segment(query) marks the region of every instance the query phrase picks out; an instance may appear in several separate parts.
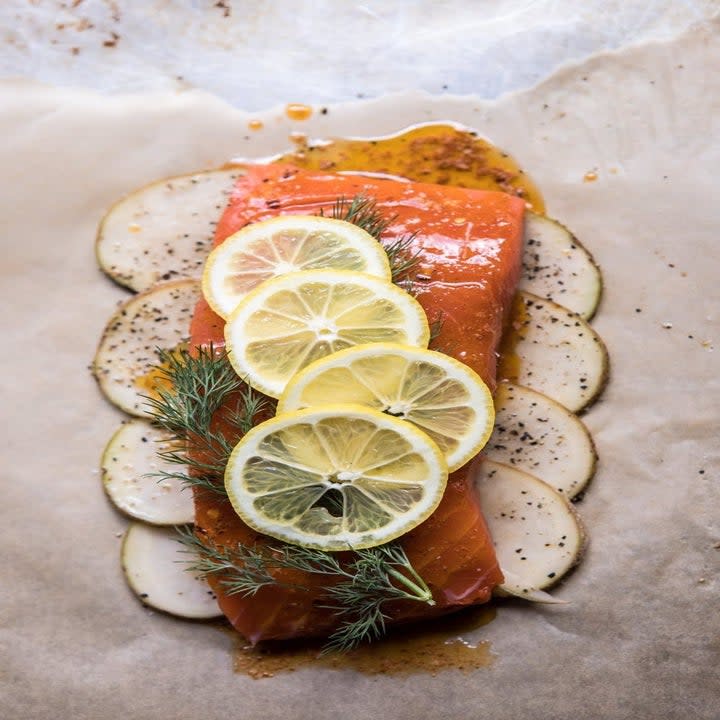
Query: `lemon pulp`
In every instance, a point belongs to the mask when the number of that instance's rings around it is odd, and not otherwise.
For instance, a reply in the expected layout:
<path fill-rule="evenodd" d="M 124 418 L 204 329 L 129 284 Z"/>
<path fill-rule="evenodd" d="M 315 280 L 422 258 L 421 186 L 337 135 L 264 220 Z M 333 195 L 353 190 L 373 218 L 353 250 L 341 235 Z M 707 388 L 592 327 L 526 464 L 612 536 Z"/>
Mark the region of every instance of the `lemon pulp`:
<path fill-rule="evenodd" d="M 247 524 L 258 531 L 287 542 L 330 551 L 365 548 L 385 543 L 407 532 L 429 516 L 441 500 L 447 481 L 447 467 L 442 452 L 428 436 L 409 423 L 362 406 L 341 404 L 284 413 L 253 428 L 233 450 L 226 470 L 225 485 L 233 507 Z"/>
<path fill-rule="evenodd" d="M 272 397 L 279 397 L 292 376 L 314 361 L 348 347 L 371 342 L 395 342 L 426 348 L 429 338 L 429 328 L 424 311 L 416 300 L 400 288 L 370 275 L 351 271 L 318 270 L 292 273 L 266 281 L 244 298 L 228 318 L 225 327 L 225 337 L 230 359 L 237 373 L 253 387 Z"/>
<path fill-rule="evenodd" d="M 491 394 L 486 384 L 471 368 L 444 354 L 420 348 L 389 343 L 373 343 L 344 350 L 311 364 L 291 379 L 279 400 L 278 411 L 283 412 L 321 405 L 331 398 L 336 402 L 358 403 L 409 421 L 429 435 L 445 454 L 450 471 L 456 469 L 476 455 L 486 443 L 492 431 L 494 419 L 494 406 Z"/>

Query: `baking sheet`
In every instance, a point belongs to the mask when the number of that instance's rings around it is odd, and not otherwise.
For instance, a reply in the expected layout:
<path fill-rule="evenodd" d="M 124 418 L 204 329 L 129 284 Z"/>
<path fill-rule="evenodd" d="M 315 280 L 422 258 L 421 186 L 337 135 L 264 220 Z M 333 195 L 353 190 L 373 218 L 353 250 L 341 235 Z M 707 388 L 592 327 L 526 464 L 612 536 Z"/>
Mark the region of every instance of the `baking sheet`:
<path fill-rule="evenodd" d="M 0 215 L 3 221 L 1 277 L 5 347 L 0 360 L 3 400 L 3 496 L 0 537 L 4 560 L 0 593 L 0 705 L 3 717 L 142 718 L 355 718 L 480 717 L 561 720 L 573 718 L 718 718 L 720 701 L 717 667 L 720 659 L 718 473 L 720 263 L 716 245 L 720 202 L 716 172 L 720 162 L 717 22 L 668 42 L 595 57 L 562 71 L 529 91 L 487 102 L 412 93 L 338 106 L 299 125 L 278 112 L 268 112 L 262 132 L 248 130 L 249 116 L 202 92 L 109 97 L 18 82 L 0 84 Z M 571 604 L 559 608 L 503 604 L 492 622 L 476 631 L 476 638 L 491 642 L 493 666 L 467 674 L 450 669 L 431 676 L 388 677 L 311 667 L 259 681 L 232 672 L 232 638 L 212 627 L 176 620 L 140 607 L 124 585 L 117 556 L 125 521 L 110 508 L 102 493 L 97 458 L 122 416 L 102 400 L 87 369 L 103 325 L 124 293 L 96 270 L 92 249 L 97 222 L 116 197 L 158 177 L 214 166 L 233 156 L 262 156 L 286 146 L 290 130 L 304 130 L 312 136 L 381 134 L 432 119 L 465 122 L 513 153 L 544 189 L 550 214 L 565 221 L 594 252 L 605 273 L 606 293 L 594 325 L 611 349 L 612 381 L 601 401 L 585 416 L 601 456 L 599 471 L 580 507 L 592 540 L 585 562 L 557 592 Z"/>

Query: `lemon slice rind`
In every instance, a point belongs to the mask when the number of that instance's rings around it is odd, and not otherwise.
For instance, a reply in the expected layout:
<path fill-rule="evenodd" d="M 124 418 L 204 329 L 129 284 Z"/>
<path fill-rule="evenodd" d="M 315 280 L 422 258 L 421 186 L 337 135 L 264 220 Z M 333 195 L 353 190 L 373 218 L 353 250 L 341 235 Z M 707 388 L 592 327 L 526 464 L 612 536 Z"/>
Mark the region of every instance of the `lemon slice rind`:
<path fill-rule="evenodd" d="M 319 269 L 333 269 L 365 272 L 390 282 L 391 269 L 387 254 L 378 240 L 361 228 L 349 222 L 325 217 L 308 215 L 287 215 L 272 218 L 249 225 L 230 236 L 210 253 L 203 272 L 202 285 L 204 296 L 214 311 L 225 319 L 247 293 L 266 280 L 291 272 Z"/>
<path fill-rule="evenodd" d="M 330 551 L 367 548 L 386 543 L 406 533 L 427 518 L 440 503 L 447 483 L 447 466 L 441 451 L 429 437 L 411 424 L 363 406 L 348 404 L 338 404 L 306 409 L 280 415 L 253 428 L 232 451 L 225 474 L 225 487 L 234 509 L 247 525 L 259 532 L 293 544 Z M 319 502 L 330 492 L 342 494 L 342 512 L 333 513 Z M 389 518 L 374 528 L 371 523 L 377 517 Z M 288 439 L 303 441 L 287 443 Z"/>
<path fill-rule="evenodd" d="M 369 343 L 337 352 L 306 367 L 291 379 L 278 401 L 278 414 L 316 405 L 324 398 L 332 398 L 333 402 L 362 404 L 379 411 L 394 415 L 412 423 L 431 436 L 444 452 L 450 473 L 460 467 L 479 453 L 491 436 L 495 415 L 492 395 L 486 384 L 474 370 L 448 355 L 435 351 L 393 343 Z"/>
<path fill-rule="evenodd" d="M 279 397 L 291 377 L 313 361 L 350 346 L 389 340 L 418 347 L 427 347 L 430 333 L 426 315 L 417 300 L 397 286 L 365 273 L 336 270 L 317 270 L 291 273 L 266 281 L 248 294 L 228 317 L 225 327 L 225 339 L 230 361 L 238 374 L 254 388 L 272 397 Z"/>

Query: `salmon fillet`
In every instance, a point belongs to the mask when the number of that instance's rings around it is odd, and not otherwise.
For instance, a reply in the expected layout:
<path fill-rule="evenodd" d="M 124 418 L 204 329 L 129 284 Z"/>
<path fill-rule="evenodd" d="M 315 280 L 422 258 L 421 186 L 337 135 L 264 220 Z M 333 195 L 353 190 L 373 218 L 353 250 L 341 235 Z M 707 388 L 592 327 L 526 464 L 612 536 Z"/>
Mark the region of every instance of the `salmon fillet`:
<path fill-rule="evenodd" d="M 329 214 L 339 197 L 349 199 L 359 194 L 376 199 L 378 209 L 391 221 L 383 241 L 414 234 L 409 252 L 418 253 L 414 293 L 432 322 L 439 319 L 442 324 L 434 346 L 474 369 L 493 390 L 496 384 L 497 350 L 520 274 L 525 203 L 521 199 L 502 193 L 362 176 L 303 171 L 288 165 L 251 166 L 238 182 L 216 230 L 217 244 L 245 225 L 282 214 Z M 472 461 L 451 474 L 441 504 L 427 520 L 399 540 L 410 560 L 432 591 L 436 606 L 407 602 L 387 606 L 388 614 L 397 622 L 420 618 L 487 601 L 494 587 L 502 581 L 491 538 L 471 485 Z M 221 608 L 234 627 L 253 643 L 264 640 L 328 635 L 340 622 L 329 610 L 321 608 L 323 577 L 283 570 L 275 573 L 280 582 L 305 585 L 310 591 L 284 587 L 265 587 L 252 597 L 225 594 L 219 577 L 209 577 Z M 219 546 L 267 544 L 271 539 L 248 528 L 236 514 L 227 500 L 197 488 L 195 492 L 196 529 L 207 540 Z M 223 346 L 223 321 L 201 299 L 191 325 L 192 346 Z"/>

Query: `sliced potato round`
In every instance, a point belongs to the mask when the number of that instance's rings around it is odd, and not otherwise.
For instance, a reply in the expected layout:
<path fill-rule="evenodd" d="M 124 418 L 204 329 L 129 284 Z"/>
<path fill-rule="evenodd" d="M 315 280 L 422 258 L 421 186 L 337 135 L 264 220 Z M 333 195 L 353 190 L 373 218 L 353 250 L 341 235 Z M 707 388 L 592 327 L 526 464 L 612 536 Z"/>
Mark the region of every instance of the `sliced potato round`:
<path fill-rule="evenodd" d="M 160 281 L 201 277 L 203 265 L 211 247 L 216 223 L 222 212 L 235 180 L 244 172 L 240 166 L 163 179 L 141 188 L 122 199 L 112 207 L 101 222 L 96 241 L 96 255 L 101 268 L 118 283 L 136 291 L 145 291 Z"/>
<path fill-rule="evenodd" d="M 500 589 L 509 594 L 530 599 L 548 600 L 536 592 L 552 586 L 579 561 L 584 547 L 585 535 L 576 513 L 567 500 L 545 483 L 533 476 L 506 465 L 484 459 L 478 466 L 475 481 L 481 504 L 495 547 L 501 569 L 506 576 Z"/>
<path fill-rule="evenodd" d="M 500 383 L 495 395 L 495 405 L 496 415 L 493 433 L 485 448 L 485 454 L 489 459 L 512 466 L 539 478 L 568 498 L 573 498 L 584 488 L 594 473 L 597 457 L 591 436 L 582 422 L 562 405 L 542 394 L 524 387 L 510 383 Z"/>
<path fill-rule="evenodd" d="M 136 519 L 156 525 L 172 525 L 192 523 L 194 519 L 194 508 L 191 490 L 185 488 L 180 478 L 159 478 L 155 474 L 161 472 L 182 472 L 178 466 L 165 462 L 158 457 L 158 452 L 169 448 L 168 435 L 147 421 L 140 419 L 134 419 L 121 426 L 114 434 L 106 447 L 101 460 L 101 469 L 104 488 L 109 498 L 120 511 Z"/>
<path fill-rule="evenodd" d="M 199 282 L 194 280 L 180 280 L 160 284 L 150 290 L 132 297 L 118 308 L 106 326 L 95 356 L 92 369 L 102 391 L 111 402 L 129 414 L 139 416 L 148 415 L 144 396 L 151 395 L 161 381 L 155 369 L 159 362 L 158 349 L 171 351 L 188 343 L 191 316 L 200 294 Z"/>
<path fill-rule="evenodd" d="M 193 558 L 178 541 L 178 534 L 173 529 L 156 527 L 140 523 L 132 523 L 127 530 L 122 546 L 121 555 L 122 565 L 128 584 L 144 604 L 159 610 L 185 618 L 206 619 L 221 615 L 214 593 L 206 581 L 186 569 Z"/>
<path fill-rule="evenodd" d="M 524 253 L 522 263 L 522 273 L 519 288 L 543 298 L 551 300 L 577 313 L 585 319 L 590 319 L 598 306 L 602 292 L 602 279 L 600 271 L 592 256 L 572 234 L 567 228 L 557 221 L 529 211 L 526 216 Z"/>
<path fill-rule="evenodd" d="M 514 302 L 512 312 L 512 326 L 503 339 L 498 369 L 499 378 L 534 389 L 557 401 L 574 413 L 587 407 L 599 396 L 607 379 L 609 363 L 607 350 L 598 334 L 578 315 L 560 305 L 525 292 L 518 292 Z"/>

